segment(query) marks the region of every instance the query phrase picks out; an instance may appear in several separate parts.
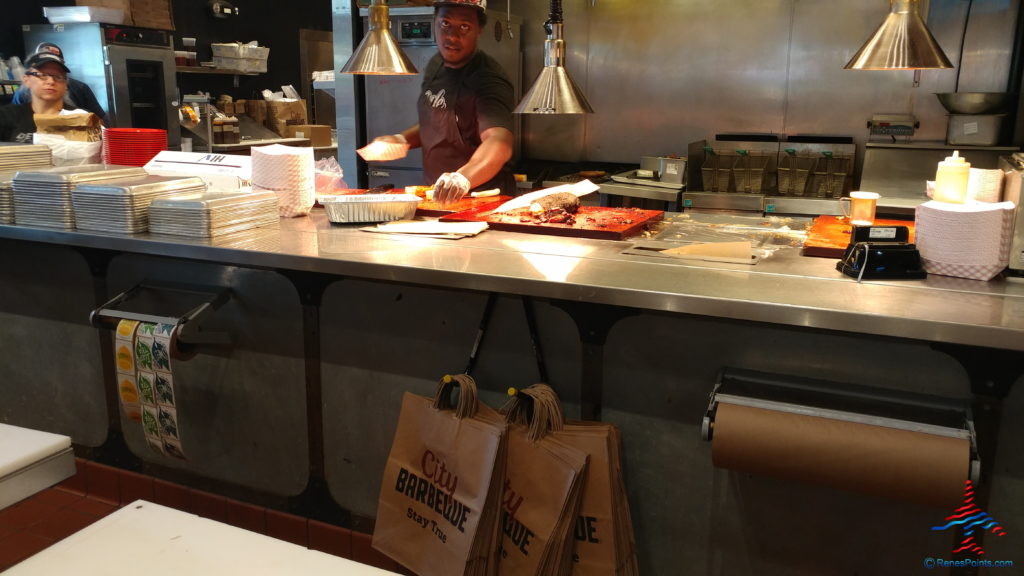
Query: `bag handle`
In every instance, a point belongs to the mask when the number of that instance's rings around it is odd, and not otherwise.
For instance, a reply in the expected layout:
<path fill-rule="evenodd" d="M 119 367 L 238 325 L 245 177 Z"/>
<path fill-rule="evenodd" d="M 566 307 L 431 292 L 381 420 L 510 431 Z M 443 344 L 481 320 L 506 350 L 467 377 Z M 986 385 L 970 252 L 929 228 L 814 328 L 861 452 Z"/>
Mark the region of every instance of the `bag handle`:
<path fill-rule="evenodd" d="M 520 390 L 511 387 L 508 392 L 511 397 L 501 410 L 505 415 L 508 422 L 524 425 L 528 427 L 528 439 L 532 442 L 536 442 L 548 434 L 562 430 L 564 426 L 564 415 L 557 395 L 549 385 L 542 383 L 538 383 Z"/>
<path fill-rule="evenodd" d="M 478 408 L 477 389 L 475 381 L 469 374 L 444 375 L 438 382 L 433 403 L 433 407 L 438 410 L 454 410 L 457 418 L 462 419 L 475 416 Z M 452 396 L 456 387 L 459 391 L 457 403 L 452 401 Z"/>

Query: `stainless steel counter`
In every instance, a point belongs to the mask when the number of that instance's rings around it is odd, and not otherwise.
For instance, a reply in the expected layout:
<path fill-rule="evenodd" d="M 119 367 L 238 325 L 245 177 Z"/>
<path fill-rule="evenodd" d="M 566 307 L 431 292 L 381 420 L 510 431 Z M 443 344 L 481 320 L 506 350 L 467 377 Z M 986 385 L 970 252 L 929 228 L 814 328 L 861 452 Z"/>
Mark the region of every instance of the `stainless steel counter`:
<path fill-rule="evenodd" d="M 358 225 L 332 225 L 319 208 L 308 217 L 282 220 L 279 228 L 267 228 L 207 241 L 145 234 L 127 236 L 0 225 L 0 238 L 163 256 L 246 267 L 297 270 L 388 281 L 533 296 L 766 323 L 1013 350 L 1024 350 L 1024 283 L 1001 280 L 984 282 L 937 276 L 918 281 L 865 281 L 860 284 L 836 271 L 834 259 L 801 257 L 798 248 L 786 247 L 753 265 L 682 261 L 620 254 L 631 242 L 589 240 L 493 231 L 458 241 L 388 236 L 360 231 Z"/>

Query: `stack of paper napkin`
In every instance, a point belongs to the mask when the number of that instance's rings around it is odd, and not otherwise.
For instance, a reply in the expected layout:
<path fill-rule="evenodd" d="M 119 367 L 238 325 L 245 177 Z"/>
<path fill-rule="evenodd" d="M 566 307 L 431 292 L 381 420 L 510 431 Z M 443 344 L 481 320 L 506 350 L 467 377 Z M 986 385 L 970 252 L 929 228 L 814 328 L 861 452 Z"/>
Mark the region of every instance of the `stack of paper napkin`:
<path fill-rule="evenodd" d="M 999 169 L 983 169 L 971 168 L 969 173 L 968 186 L 968 198 L 975 201 L 993 203 L 1002 200 L 1003 171 Z"/>
<path fill-rule="evenodd" d="M 930 201 L 917 206 L 915 220 L 915 242 L 920 253 L 923 266 L 928 273 L 982 280 L 988 280 L 996 276 L 1008 265 L 1013 223 L 1014 207 L 1012 202 L 985 203 L 973 202 L 959 204 Z"/>

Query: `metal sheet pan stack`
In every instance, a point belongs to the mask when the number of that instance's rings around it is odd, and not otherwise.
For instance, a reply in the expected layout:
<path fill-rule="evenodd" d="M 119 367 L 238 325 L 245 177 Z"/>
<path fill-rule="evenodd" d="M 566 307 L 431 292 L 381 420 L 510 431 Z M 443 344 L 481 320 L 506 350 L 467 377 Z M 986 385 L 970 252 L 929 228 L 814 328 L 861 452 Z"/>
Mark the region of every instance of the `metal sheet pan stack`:
<path fill-rule="evenodd" d="M 14 224 L 13 179 L 17 171 L 38 168 L 52 167 L 52 156 L 50 148 L 43 145 L 0 143 L 0 224 Z"/>
<path fill-rule="evenodd" d="M 157 198 L 150 204 L 149 227 L 151 233 L 209 238 L 279 223 L 277 195 L 271 191 L 209 191 L 201 193 L 178 194 Z"/>
<path fill-rule="evenodd" d="M 178 193 L 194 193 L 206 191 L 205 181 L 197 177 L 175 177 L 148 175 L 143 177 L 112 180 L 78 186 L 72 193 L 77 229 L 130 234 L 148 231 L 149 205 L 156 198 Z"/>
<path fill-rule="evenodd" d="M 129 177 L 141 177 L 146 175 L 144 168 L 97 164 L 77 165 L 40 169 L 36 171 L 18 171 L 13 180 L 13 193 L 16 224 L 74 230 L 75 220 L 72 192 L 78 185 Z"/>

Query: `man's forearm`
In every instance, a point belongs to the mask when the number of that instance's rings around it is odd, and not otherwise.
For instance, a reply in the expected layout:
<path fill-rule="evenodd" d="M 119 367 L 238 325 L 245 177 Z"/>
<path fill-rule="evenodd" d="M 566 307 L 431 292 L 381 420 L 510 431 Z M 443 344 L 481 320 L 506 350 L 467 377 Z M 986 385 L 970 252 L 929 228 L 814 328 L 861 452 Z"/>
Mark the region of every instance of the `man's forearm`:
<path fill-rule="evenodd" d="M 492 128 L 485 131 L 482 135 L 482 142 L 466 164 L 457 170 L 471 182 L 471 187 L 477 187 L 492 179 L 512 157 L 512 153 L 514 137 L 511 131 L 504 128 Z"/>

